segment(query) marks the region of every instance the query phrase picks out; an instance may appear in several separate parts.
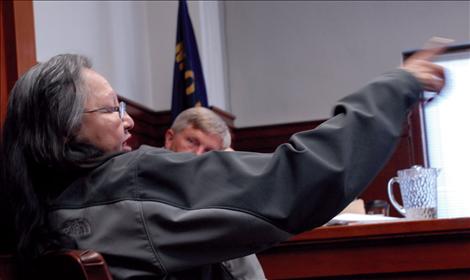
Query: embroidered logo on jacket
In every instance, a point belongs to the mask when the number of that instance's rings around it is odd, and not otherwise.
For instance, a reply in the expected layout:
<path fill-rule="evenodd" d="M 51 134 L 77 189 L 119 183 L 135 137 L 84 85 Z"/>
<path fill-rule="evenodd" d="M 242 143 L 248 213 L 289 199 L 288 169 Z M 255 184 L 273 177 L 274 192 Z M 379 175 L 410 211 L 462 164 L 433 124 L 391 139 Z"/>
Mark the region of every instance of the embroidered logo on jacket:
<path fill-rule="evenodd" d="M 75 237 L 86 237 L 90 235 L 91 233 L 91 227 L 89 223 L 86 219 L 82 218 L 76 218 L 78 219 L 73 219 L 65 221 L 61 226 L 61 230 L 64 234 Z"/>

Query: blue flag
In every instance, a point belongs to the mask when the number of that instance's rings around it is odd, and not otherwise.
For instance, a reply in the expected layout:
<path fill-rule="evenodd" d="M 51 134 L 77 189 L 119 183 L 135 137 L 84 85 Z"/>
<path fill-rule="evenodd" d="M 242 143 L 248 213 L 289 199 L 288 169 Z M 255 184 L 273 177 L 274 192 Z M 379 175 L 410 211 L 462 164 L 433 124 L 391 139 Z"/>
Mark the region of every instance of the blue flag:
<path fill-rule="evenodd" d="M 172 104 L 171 111 L 173 120 L 182 111 L 188 108 L 198 106 L 208 107 L 207 97 L 203 73 L 192 25 L 189 15 L 186 0 L 179 0 L 177 28 L 176 49 L 174 70 L 173 85 Z"/>

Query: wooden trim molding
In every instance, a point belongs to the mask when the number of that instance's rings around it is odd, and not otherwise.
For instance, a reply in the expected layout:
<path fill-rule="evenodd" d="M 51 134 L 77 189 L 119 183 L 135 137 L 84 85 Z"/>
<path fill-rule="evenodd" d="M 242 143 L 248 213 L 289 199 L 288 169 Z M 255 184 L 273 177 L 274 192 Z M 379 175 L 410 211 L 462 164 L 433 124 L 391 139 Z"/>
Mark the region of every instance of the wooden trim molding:
<path fill-rule="evenodd" d="M 18 77 L 25 73 L 29 68 L 37 63 L 36 54 L 34 19 L 33 6 L 33 1 L 13 1 L 13 7 L 14 17 L 15 37 L 16 57 L 17 65 L 17 75 Z"/>
<path fill-rule="evenodd" d="M 0 89 L 0 124 L 2 124 L 6 114 L 8 95 L 17 79 L 27 70 L 32 66 L 36 64 L 36 53 L 33 8 L 33 2 L 29 0 L 23 1 L 0 1 L 0 80 L 1 84 Z"/>
<path fill-rule="evenodd" d="M 6 111 L 8 96 L 8 85 L 6 57 L 6 45 L 7 47 L 5 35 L 6 21 L 5 23 L 6 17 L 6 4 L 3 0 L 0 4 L 0 132 L 3 125 L 3 121 L 6 116 Z"/>

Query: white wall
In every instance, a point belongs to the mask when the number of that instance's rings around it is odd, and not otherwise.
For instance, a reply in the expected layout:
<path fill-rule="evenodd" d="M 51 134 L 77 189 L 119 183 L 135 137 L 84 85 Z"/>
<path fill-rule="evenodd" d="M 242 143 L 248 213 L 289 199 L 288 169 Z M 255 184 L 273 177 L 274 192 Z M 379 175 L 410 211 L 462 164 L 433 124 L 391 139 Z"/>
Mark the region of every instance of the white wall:
<path fill-rule="evenodd" d="M 363 85 L 372 78 L 387 70 L 398 66 L 401 62 L 401 52 L 411 48 L 419 48 L 429 37 L 438 36 L 453 38 L 460 42 L 470 41 L 470 7 L 468 1 L 449 2 L 423 1 L 412 2 L 408 1 L 272 1 L 231 1 L 226 3 L 225 17 L 228 60 L 228 76 L 232 113 L 237 116 L 236 125 L 239 127 L 327 118 L 335 101 Z"/>
<path fill-rule="evenodd" d="M 104 75 L 110 82 L 118 93 L 124 96 L 139 100 L 142 104 L 148 104 L 152 102 L 152 96 L 147 93 L 152 92 L 151 73 L 151 65 L 148 59 L 149 53 L 149 45 L 147 41 L 146 6 L 141 2 L 136 3 L 122 2 L 73 2 L 53 1 L 49 2 L 35 1 L 34 8 L 37 48 L 37 61 L 44 61 L 56 54 L 68 52 L 84 54 L 91 58 L 96 70 Z"/>
<path fill-rule="evenodd" d="M 85 54 L 91 58 L 97 71 L 104 75 L 119 94 L 157 111 L 169 110 L 171 106 L 172 84 L 176 36 L 177 7 L 179 2 L 173 1 L 53 1 L 34 1 L 34 10 L 38 61 L 44 61 L 57 54 L 67 52 Z M 219 14 L 222 10 L 217 2 L 189 2 L 188 6 L 194 26 L 206 80 L 209 103 L 227 111 L 226 90 L 222 32 Z"/>
<path fill-rule="evenodd" d="M 189 1 L 189 9 L 194 26 L 207 84 L 209 103 L 231 112 L 237 117 L 235 124 L 239 127 L 327 118 L 335 101 L 359 87 L 377 75 L 400 64 L 402 50 L 419 47 L 429 38 L 434 35 L 453 38 L 458 42 L 470 42 L 470 1 L 362 1 L 239 1 L 221 2 L 211 1 L 197 2 Z M 58 53 L 69 52 L 83 53 L 91 57 L 97 70 L 105 75 L 119 93 L 157 111 L 170 110 L 171 98 L 177 7 L 177 1 L 101 1 L 34 1 L 38 61 L 42 61 Z"/>

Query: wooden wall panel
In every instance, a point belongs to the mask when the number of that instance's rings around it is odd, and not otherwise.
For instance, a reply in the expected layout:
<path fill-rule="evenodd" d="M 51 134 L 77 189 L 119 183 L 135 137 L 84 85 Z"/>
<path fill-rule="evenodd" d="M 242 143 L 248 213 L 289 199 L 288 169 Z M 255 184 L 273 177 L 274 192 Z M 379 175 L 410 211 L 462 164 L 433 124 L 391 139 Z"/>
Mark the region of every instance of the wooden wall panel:
<path fill-rule="evenodd" d="M 12 29 L 13 23 L 13 11 L 12 13 L 13 6 L 12 2 L 6 1 L 1 1 L 0 4 L 0 128 L 2 127 L 3 121 L 6 115 L 6 110 L 9 90 L 11 89 L 11 79 L 12 74 L 17 72 L 15 63 L 12 63 L 11 56 L 15 57 L 14 52 L 12 53 L 13 48 L 11 47 L 12 35 L 14 33 Z"/>
<path fill-rule="evenodd" d="M 6 48 L 5 29 L 6 25 L 5 20 L 6 6 L 6 2 L 2 1 L 0 4 L 0 132 L 3 125 L 3 120 L 5 119 L 7 103 L 8 95 L 7 77 L 6 54 Z"/>
<path fill-rule="evenodd" d="M 17 75 L 18 77 L 25 73 L 29 68 L 37 63 L 36 57 L 35 34 L 34 24 L 33 1 L 13 1 L 13 10 L 15 37 L 15 49 L 16 55 Z"/>
<path fill-rule="evenodd" d="M 314 128 L 323 122 L 325 120 L 315 120 L 317 121 L 312 121 L 280 124 L 242 128 L 235 128 L 234 130 L 233 149 L 241 151 L 266 152 L 273 152 L 276 147 L 283 143 L 287 142 L 291 135 L 297 132 L 307 130 Z"/>
<path fill-rule="evenodd" d="M 0 124 L 2 124 L 6 114 L 6 110 L 8 95 L 11 89 L 19 76 L 32 66 L 36 64 L 36 54 L 34 26 L 33 5 L 32 1 L 24 0 L 26 1 L 0 1 L 0 94 Z"/>

